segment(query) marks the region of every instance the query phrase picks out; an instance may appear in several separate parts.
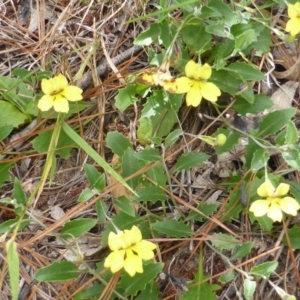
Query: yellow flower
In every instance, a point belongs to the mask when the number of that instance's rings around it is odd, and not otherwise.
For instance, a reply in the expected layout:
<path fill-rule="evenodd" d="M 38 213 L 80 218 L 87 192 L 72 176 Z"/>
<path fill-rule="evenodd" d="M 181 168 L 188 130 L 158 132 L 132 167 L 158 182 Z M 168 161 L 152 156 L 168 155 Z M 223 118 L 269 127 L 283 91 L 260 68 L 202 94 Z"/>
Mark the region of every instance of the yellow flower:
<path fill-rule="evenodd" d="M 287 23 L 286 26 L 286 31 L 291 33 L 291 36 L 293 36 L 297 35 L 300 31 L 300 2 L 298 2 L 293 5 L 291 4 L 288 5 L 288 15 L 290 19 Z"/>
<path fill-rule="evenodd" d="M 66 77 L 60 74 L 50 79 L 43 79 L 41 85 L 42 90 L 45 95 L 39 100 L 38 104 L 38 108 L 42 111 L 48 111 L 52 107 L 54 107 L 54 110 L 58 112 L 67 113 L 69 110 L 69 106 L 68 101 L 77 101 L 82 100 L 82 89 L 75 86 L 69 85 Z"/>
<path fill-rule="evenodd" d="M 282 211 L 289 215 L 296 216 L 297 212 L 300 208 L 300 206 L 297 201 L 293 198 L 287 196 L 283 198 L 280 198 L 288 193 L 290 188 L 289 184 L 282 183 L 275 189 L 273 185 L 270 180 L 266 180 L 257 190 L 257 194 L 262 197 L 267 198 L 254 201 L 251 206 L 249 210 L 254 213 L 255 217 L 260 217 L 266 214 L 270 218 L 275 222 L 276 221 L 281 222 L 283 217 Z"/>
<path fill-rule="evenodd" d="M 129 230 L 119 231 L 116 235 L 114 232 L 110 232 L 108 238 L 108 245 L 112 251 L 105 260 L 104 267 L 106 268 L 110 268 L 112 273 L 115 273 L 124 268 L 127 273 L 131 276 L 133 276 L 137 273 L 143 273 L 142 260 L 149 260 L 153 258 L 154 254 L 153 250 L 156 249 L 156 245 L 149 241 L 143 240 L 141 232 L 138 227 L 134 226 Z"/>
<path fill-rule="evenodd" d="M 185 65 L 185 70 L 186 76 L 175 79 L 175 93 L 180 94 L 187 93 L 186 98 L 187 106 L 193 105 L 191 106 L 197 107 L 201 103 L 202 97 L 212 102 L 217 102 L 217 97 L 221 95 L 221 92 L 215 84 L 205 81 L 211 77 L 212 71 L 211 67 L 207 63 L 202 66 L 191 60 Z"/>

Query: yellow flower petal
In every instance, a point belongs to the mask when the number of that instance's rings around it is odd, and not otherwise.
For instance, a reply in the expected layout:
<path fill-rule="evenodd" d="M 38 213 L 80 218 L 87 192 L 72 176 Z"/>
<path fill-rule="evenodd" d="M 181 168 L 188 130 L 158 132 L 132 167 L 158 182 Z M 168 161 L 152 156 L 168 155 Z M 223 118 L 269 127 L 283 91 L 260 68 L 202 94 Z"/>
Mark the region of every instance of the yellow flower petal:
<path fill-rule="evenodd" d="M 265 197 L 263 198 L 270 196 L 274 194 L 275 189 L 273 185 L 270 180 L 267 179 L 264 183 L 263 182 L 257 190 L 257 194 L 261 197 Z"/>
<path fill-rule="evenodd" d="M 200 105 L 202 99 L 202 95 L 200 86 L 201 82 L 199 81 L 195 81 L 194 79 L 194 82 L 189 91 L 187 92 L 186 99 L 187 106 L 193 105 L 192 106 L 196 107 Z"/>
<path fill-rule="evenodd" d="M 185 69 L 185 73 L 187 77 L 191 79 L 196 78 L 194 77 L 199 71 L 200 65 L 196 63 L 192 60 L 191 60 L 186 64 Z"/>
<path fill-rule="evenodd" d="M 142 76 L 142 80 L 147 84 L 150 85 L 154 85 L 154 82 L 153 75 L 148 73 L 146 73 Z"/>
<path fill-rule="evenodd" d="M 133 253 L 131 249 L 127 249 L 129 250 L 126 250 L 126 258 L 124 264 L 124 268 L 127 273 L 132 277 L 137 273 L 143 273 L 142 259 L 138 256 Z"/>
<path fill-rule="evenodd" d="M 297 35 L 300 31 L 300 19 L 298 16 L 297 18 L 293 18 L 288 21 L 286 27 L 285 31 L 290 32 L 291 36 L 293 36 Z"/>
<path fill-rule="evenodd" d="M 206 63 L 201 67 L 199 65 L 199 67 L 194 75 L 194 78 L 198 80 L 203 79 L 201 80 L 206 80 L 210 78 L 212 73 L 212 70 L 210 66 Z"/>
<path fill-rule="evenodd" d="M 124 267 L 124 262 L 125 262 L 124 258 L 125 254 L 125 250 L 119 250 L 111 252 L 105 260 L 104 265 L 105 268 L 110 268 L 112 273 L 116 273 L 117 272 Z"/>
<path fill-rule="evenodd" d="M 295 18 L 300 16 L 300 2 L 298 2 L 293 5 L 289 4 L 288 7 L 288 14 L 289 18 Z"/>
<path fill-rule="evenodd" d="M 53 104 L 54 109 L 56 112 L 67 113 L 68 113 L 69 109 L 69 107 L 68 100 L 62 96 L 60 95 L 56 95 Z"/>
<path fill-rule="evenodd" d="M 300 205 L 299 204 L 294 198 L 290 197 L 281 198 L 279 202 L 281 210 L 285 212 L 285 213 L 290 215 L 295 216 L 297 215 L 297 211 L 300 209 Z"/>
<path fill-rule="evenodd" d="M 268 217 L 272 219 L 275 223 L 276 221 L 281 222 L 282 220 L 283 215 L 281 209 L 281 208 L 278 202 L 278 200 L 280 201 L 280 199 L 278 199 L 273 199 L 270 204 L 270 206 L 267 213 Z"/>
<path fill-rule="evenodd" d="M 135 244 L 141 241 L 142 239 L 142 235 L 140 230 L 136 225 L 132 226 L 131 230 L 124 230 L 126 236 L 128 240 L 128 245 L 130 246 Z"/>
<path fill-rule="evenodd" d="M 177 85 L 175 80 L 171 81 L 168 81 L 164 82 L 163 86 L 164 90 L 165 90 L 171 93 L 176 93 L 177 89 Z"/>
<path fill-rule="evenodd" d="M 70 86 L 65 87 L 61 94 L 63 96 L 69 101 L 79 101 L 83 99 L 82 94 L 83 90 L 75 86 L 70 85 Z"/>
<path fill-rule="evenodd" d="M 190 79 L 187 77 L 180 77 L 175 80 L 176 88 L 176 89 L 175 93 L 178 94 L 186 93 L 190 90 L 192 85 L 193 85 L 194 81 Z"/>
<path fill-rule="evenodd" d="M 44 95 L 39 101 L 37 107 L 38 105 L 38 108 L 42 111 L 48 111 L 53 105 L 53 101 L 54 97 L 49 95 Z"/>
<path fill-rule="evenodd" d="M 221 95 L 221 91 L 219 89 L 215 84 L 208 82 L 200 82 L 201 93 L 203 97 L 204 98 L 212 102 L 216 102 L 217 101 L 217 97 Z"/>
<path fill-rule="evenodd" d="M 108 238 L 108 244 L 109 248 L 113 251 L 121 249 L 124 245 L 124 243 L 122 237 L 125 234 L 121 231 L 117 233 L 117 234 L 113 232 L 110 232 Z"/>
<path fill-rule="evenodd" d="M 156 249 L 156 245 L 149 241 L 143 240 L 130 248 L 132 249 L 132 250 L 137 253 L 137 254 L 141 259 L 145 260 L 149 260 L 153 258 L 154 256 L 154 252 L 152 251 Z"/>
<path fill-rule="evenodd" d="M 268 211 L 270 205 L 270 201 L 266 200 L 255 200 L 251 205 L 249 211 L 253 212 L 256 217 L 260 217 L 266 214 Z"/>
<path fill-rule="evenodd" d="M 276 189 L 274 195 L 274 196 L 278 197 L 276 196 L 282 196 L 286 195 L 289 192 L 290 186 L 289 184 L 281 183 L 280 183 L 278 187 Z"/>

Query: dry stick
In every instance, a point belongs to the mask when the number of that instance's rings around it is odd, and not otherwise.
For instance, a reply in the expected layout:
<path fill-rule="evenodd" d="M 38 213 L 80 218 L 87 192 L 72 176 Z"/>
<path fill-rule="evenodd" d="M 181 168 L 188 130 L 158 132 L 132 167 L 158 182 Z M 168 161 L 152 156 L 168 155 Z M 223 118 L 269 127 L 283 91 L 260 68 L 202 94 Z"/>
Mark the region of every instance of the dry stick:
<path fill-rule="evenodd" d="M 119 65 L 139 52 L 144 49 L 140 46 L 133 46 L 110 60 L 115 65 Z M 9 144 L 18 139 L 20 139 L 25 136 L 36 127 L 37 123 L 37 119 L 34 119 L 27 127 L 20 132 L 16 134 L 11 137 L 8 143 Z M 92 72 L 90 71 L 84 74 L 81 79 L 77 81 L 76 85 L 84 90 L 90 86 L 92 82 Z M 101 76 L 112 70 L 108 62 L 105 62 L 96 68 L 96 75 Z M 17 150 L 23 145 L 24 141 L 16 144 L 12 147 L 5 149 L 6 151 Z M 5 154 L 0 156 L 0 161 L 5 158 Z"/>

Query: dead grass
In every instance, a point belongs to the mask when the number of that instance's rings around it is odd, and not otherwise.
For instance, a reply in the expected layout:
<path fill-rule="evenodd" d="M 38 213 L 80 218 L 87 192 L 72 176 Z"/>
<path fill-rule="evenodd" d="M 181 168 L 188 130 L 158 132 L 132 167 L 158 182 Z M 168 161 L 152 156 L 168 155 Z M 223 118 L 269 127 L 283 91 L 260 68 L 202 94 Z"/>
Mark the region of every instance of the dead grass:
<path fill-rule="evenodd" d="M 113 100 L 119 88 L 125 84 L 124 79 L 126 75 L 137 70 L 141 71 L 147 67 L 147 59 L 141 48 L 133 46 L 133 39 L 146 28 L 149 21 L 126 24 L 125 22 L 135 17 L 143 15 L 152 9 L 141 0 L 125 1 L 85 1 L 71 0 L 52 1 L 6 0 L 0 7 L 1 18 L 0 25 L 0 75 L 10 75 L 14 68 L 50 70 L 54 73 L 61 72 L 84 89 L 84 99 L 92 104 L 89 108 L 67 120 L 72 125 L 79 125 L 81 135 L 104 157 L 109 161 L 112 157 L 104 143 L 107 131 L 117 130 L 132 138 L 136 137 L 137 118 L 140 113 L 140 106 L 122 113 L 115 109 Z M 257 236 L 258 230 L 253 230 L 244 216 L 234 222 L 222 224 L 218 218 L 229 198 L 227 191 L 217 185 L 225 179 L 218 177 L 221 169 L 237 168 L 233 160 L 239 160 L 238 154 L 224 165 L 200 168 L 193 173 L 178 173 L 171 177 L 172 183 L 171 189 L 165 191 L 177 202 L 177 208 L 183 212 L 194 210 L 200 202 L 211 198 L 218 192 L 218 201 L 222 204 L 219 213 L 203 224 L 197 222 L 192 225 L 195 230 L 194 242 L 187 240 L 176 242 L 166 239 L 160 245 L 159 260 L 165 263 L 165 271 L 174 275 L 174 279 L 168 280 L 158 279 L 163 293 L 161 299 L 177 299 L 181 292 L 180 279 L 191 280 L 197 271 L 199 260 L 199 248 L 203 251 L 205 259 L 205 272 L 211 276 L 211 282 L 216 283 L 219 276 L 228 270 L 228 266 L 205 244 L 205 237 L 216 230 L 231 234 L 244 241 L 255 240 L 257 244 L 255 251 L 245 261 L 236 261 L 236 266 L 248 271 L 257 261 L 270 260 L 278 260 L 280 265 L 272 280 L 300 299 L 295 270 L 298 266 L 299 256 L 296 252 L 293 264 L 290 252 L 279 246 L 284 232 L 276 232 L 274 236 L 265 235 Z M 35 207 L 30 209 L 30 215 L 39 220 L 40 225 L 31 225 L 17 235 L 21 265 L 21 294 L 19 299 L 70 299 L 81 289 L 97 279 L 92 276 L 83 276 L 73 281 L 53 283 L 40 283 L 33 281 L 33 275 L 38 269 L 65 258 L 74 259 L 75 250 L 60 243 L 57 233 L 65 222 L 76 217 L 96 217 L 94 205 L 98 199 L 106 199 L 110 206 L 110 194 L 121 188 L 115 181 L 102 191 L 100 196 L 87 203 L 77 203 L 78 196 L 88 184 L 82 169 L 85 162 L 90 162 L 88 157 L 81 150 L 73 150 L 71 158 L 58 160 L 56 177 L 51 186 L 46 186 Z M 19 135 L 16 142 L 10 137 L 2 146 L 3 152 L 10 150 L 14 151 L 3 158 L 2 162 L 17 161 L 11 173 L 11 179 L 17 177 L 22 183 L 25 190 L 30 193 L 40 178 L 45 158 L 43 155 L 27 152 L 31 150 L 30 140 L 40 132 L 52 126 L 51 121 L 35 120 L 29 132 Z M 99 242 L 103 228 L 100 226 L 78 241 L 87 264 L 92 267 L 106 255 L 106 249 L 100 246 Z M 183 108 L 180 113 L 180 120 L 185 131 L 190 133 L 207 132 L 216 127 L 214 123 L 208 124 L 199 120 L 195 110 Z M 166 153 L 166 165 L 171 169 L 179 155 L 186 151 L 186 144 L 178 143 Z M 261 281 L 258 286 L 256 299 L 279 299 L 266 282 Z M 1 288 L 0 299 L 10 299 L 9 284 L 4 267 L 0 276 Z M 237 299 L 233 285 L 224 285 L 219 294 L 219 299 Z M 4 221 L 14 217 L 12 208 L 1 205 L 1 219 Z M 188 143 L 193 151 L 206 151 L 205 146 L 195 139 L 189 139 Z M 2 189 L 1 196 L 10 196 L 12 192 L 12 183 L 6 183 Z M 0 247 L 2 266 L 5 259 L 4 244 L 2 242 Z M 241 284 L 241 275 L 236 275 L 235 284 Z M 233 191 L 240 192 L 240 182 Z M 86 119 L 89 119 L 88 125 L 83 125 Z M 151 168 L 154 163 L 143 170 Z"/>

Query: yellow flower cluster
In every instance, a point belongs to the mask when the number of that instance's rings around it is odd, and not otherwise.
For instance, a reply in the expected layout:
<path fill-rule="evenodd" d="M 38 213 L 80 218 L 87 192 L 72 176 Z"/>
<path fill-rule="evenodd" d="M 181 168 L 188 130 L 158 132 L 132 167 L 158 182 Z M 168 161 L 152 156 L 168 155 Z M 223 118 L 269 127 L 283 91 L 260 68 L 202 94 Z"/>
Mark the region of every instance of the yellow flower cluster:
<path fill-rule="evenodd" d="M 222 94 L 220 90 L 215 84 L 206 81 L 211 77 L 212 71 L 211 67 L 207 63 L 202 66 L 191 60 L 185 65 L 185 72 L 186 76 L 175 79 L 171 76 L 168 69 L 162 74 L 160 70 L 156 73 L 151 75 L 149 74 L 144 74 L 142 78 L 146 83 L 159 85 L 171 93 L 182 94 L 186 93 L 186 102 L 188 106 L 192 106 L 197 107 L 201 102 L 202 98 L 212 102 L 216 102 L 218 97 Z"/>
<path fill-rule="evenodd" d="M 42 79 L 41 86 L 42 90 L 45 95 L 39 100 L 38 104 L 38 108 L 42 111 L 47 111 L 53 107 L 56 112 L 68 113 L 69 109 L 69 105 L 68 101 L 78 101 L 83 99 L 82 94 L 83 90 L 75 86 L 69 85 L 66 77 L 60 74 L 50 79 Z"/>
<path fill-rule="evenodd" d="M 293 36 L 297 35 L 300 31 L 300 2 L 298 2 L 293 5 L 291 4 L 288 5 L 288 15 L 290 19 L 287 23 L 286 27 L 286 31 L 289 32 L 290 32 L 291 36 Z"/>
<path fill-rule="evenodd" d="M 253 212 L 256 217 L 260 217 L 266 214 L 270 218 L 275 222 L 281 222 L 283 217 L 283 212 L 290 215 L 295 216 L 297 215 L 297 212 L 300 208 L 299 204 L 293 197 L 285 196 L 289 191 L 290 185 L 282 183 L 275 189 L 273 185 L 270 180 L 266 180 L 257 190 L 257 193 L 260 197 L 267 198 L 254 201 L 250 207 L 249 211 Z"/>
<path fill-rule="evenodd" d="M 151 260 L 154 256 L 153 250 L 157 249 L 155 244 L 149 241 L 143 240 L 141 232 L 138 227 L 134 226 L 129 230 L 119 231 L 116 235 L 114 232 L 110 232 L 108 238 L 108 243 L 109 247 L 112 251 L 105 260 L 104 267 L 110 268 L 112 273 L 115 273 L 124 268 L 127 273 L 131 276 L 133 276 L 137 273 L 143 273 L 143 269 L 142 260 Z"/>

